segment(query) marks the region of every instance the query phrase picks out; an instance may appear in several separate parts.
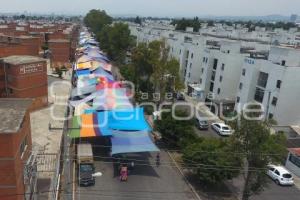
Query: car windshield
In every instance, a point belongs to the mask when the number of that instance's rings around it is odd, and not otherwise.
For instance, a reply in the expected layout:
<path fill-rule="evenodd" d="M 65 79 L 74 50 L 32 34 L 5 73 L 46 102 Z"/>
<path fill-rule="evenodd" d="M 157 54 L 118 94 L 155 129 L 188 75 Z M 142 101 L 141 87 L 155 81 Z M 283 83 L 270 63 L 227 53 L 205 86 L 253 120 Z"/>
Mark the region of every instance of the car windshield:
<path fill-rule="evenodd" d="M 207 122 L 205 121 L 201 121 L 198 123 L 205 125 L 207 125 Z"/>
<path fill-rule="evenodd" d="M 226 131 L 229 130 L 231 130 L 227 127 L 222 127 L 222 129 Z"/>
<path fill-rule="evenodd" d="M 283 178 L 292 178 L 292 175 L 290 174 L 283 174 Z"/>
<path fill-rule="evenodd" d="M 83 172 L 89 172 L 93 171 L 93 167 L 90 165 L 80 165 L 80 171 Z"/>

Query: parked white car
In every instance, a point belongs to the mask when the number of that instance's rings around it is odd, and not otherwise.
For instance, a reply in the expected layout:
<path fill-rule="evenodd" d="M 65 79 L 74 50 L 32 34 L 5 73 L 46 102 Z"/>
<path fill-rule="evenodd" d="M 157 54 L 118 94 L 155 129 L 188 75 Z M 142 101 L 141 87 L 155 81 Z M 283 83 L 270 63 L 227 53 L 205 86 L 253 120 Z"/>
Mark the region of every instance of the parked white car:
<path fill-rule="evenodd" d="M 293 185 L 294 183 L 294 181 L 292 175 L 288 170 L 281 166 L 271 165 L 269 165 L 268 168 L 267 175 L 271 177 L 275 182 L 276 184 L 281 185 Z"/>
<path fill-rule="evenodd" d="M 213 123 L 211 126 L 213 130 L 214 130 L 219 134 L 223 136 L 228 136 L 232 135 L 233 131 L 229 126 L 223 123 Z"/>

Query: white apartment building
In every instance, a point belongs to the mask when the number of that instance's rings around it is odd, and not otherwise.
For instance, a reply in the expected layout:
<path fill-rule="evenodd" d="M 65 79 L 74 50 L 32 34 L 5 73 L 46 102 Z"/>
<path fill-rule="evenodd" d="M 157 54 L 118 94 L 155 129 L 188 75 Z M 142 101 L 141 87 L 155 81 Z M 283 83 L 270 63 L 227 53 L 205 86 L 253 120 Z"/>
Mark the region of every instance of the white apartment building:
<path fill-rule="evenodd" d="M 232 100 L 234 101 L 236 97 L 237 83 L 239 81 L 243 60 L 246 55 L 241 53 L 241 43 L 237 42 L 221 41 L 219 48 L 213 46 L 205 49 L 202 59 L 201 69 L 199 82 L 204 91 L 207 97 L 209 94 L 213 99 L 218 101 L 225 100 Z"/>
<path fill-rule="evenodd" d="M 296 125 L 300 123 L 300 107 L 299 103 L 300 95 L 300 49 L 296 49 L 283 47 L 272 47 L 269 53 L 269 59 L 267 60 L 251 58 L 245 58 L 242 69 L 238 86 L 236 104 L 236 109 L 240 112 L 245 104 L 251 102 L 258 102 L 262 104 L 264 108 L 266 117 L 275 119 L 279 125 Z"/>
<path fill-rule="evenodd" d="M 180 74 L 186 86 L 190 84 L 196 84 L 198 89 L 203 91 L 204 95 L 202 102 L 208 94 L 216 101 L 231 101 L 236 102 L 236 110 L 241 111 L 240 109 L 248 102 L 256 101 L 262 103 L 265 109 L 267 117 L 275 119 L 279 125 L 295 125 L 300 124 L 300 105 L 298 105 L 300 97 L 300 49 L 290 48 L 300 42 L 300 33 L 295 30 L 286 31 L 279 29 L 271 32 L 267 31 L 263 28 L 258 28 L 253 32 L 248 32 L 243 28 L 232 29 L 220 26 L 201 29 L 199 33 L 174 31 L 174 27 L 165 25 L 157 27 L 155 25 L 151 25 L 144 27 L 134 25 L 130 25 L 131 33 L 137 37 L 138 42 L 149 42 L 164 39 L 170 48 L 170 55 L 178 60 L 180 64 Z M 271 48 L 271 43 L 286 43 L 289 47 L 275 46 Z"/>

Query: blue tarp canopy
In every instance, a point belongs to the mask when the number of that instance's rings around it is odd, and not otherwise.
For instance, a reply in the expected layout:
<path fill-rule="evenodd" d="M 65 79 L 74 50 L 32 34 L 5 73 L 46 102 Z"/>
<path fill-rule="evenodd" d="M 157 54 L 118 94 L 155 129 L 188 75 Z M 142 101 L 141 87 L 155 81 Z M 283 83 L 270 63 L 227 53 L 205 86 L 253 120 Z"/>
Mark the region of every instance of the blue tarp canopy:
<path fill-rule="evenodd" d="M 128 153 L 149 152 L 158 152 L 159 150 L 153 143 L 150 137 L 148 132 L 142 131 L 134 132 L 114 131 L 113 131 L 111 139 L 112 147 L 112 155 L 124 153 Z"/>
<path fill-rule="evenodd" d="M 89 75 L 90 74 L 90 70 L 89 69 L 85 69 L 83 70 L 76 70 L 76 73 L 77 77 L 85 75 Z"/>
<path fill-rule="evenodd" d="M 152 131 L 151 127 L 149 125 L 145 119 L 144 114 L 144 109 L 140 107 L 136 107 L 138 108 L 124 109 L 118 109 L 110 111 L 108 111 L 109 115 L 109 121 L 108 119 L 109 124 L 109 128 L 116 130 L 129 131 Z"/>
<path fill-rule="evenodd" d="M 97 115 L 97 118 L 104 122 L 108 124 L 107 126 L 109 129 L 123 131 L 144 131 L 149 132 L 153 130 L 151 128 L 145 119 L 144 115 L 144 111 L 143 108 L 137 107 L 138 108 L 121 109 L 117 109 L 109 111 L 98 112 L 93 109 L 89 109 L 85 111 L 85 114 L 90 114 Z"/>

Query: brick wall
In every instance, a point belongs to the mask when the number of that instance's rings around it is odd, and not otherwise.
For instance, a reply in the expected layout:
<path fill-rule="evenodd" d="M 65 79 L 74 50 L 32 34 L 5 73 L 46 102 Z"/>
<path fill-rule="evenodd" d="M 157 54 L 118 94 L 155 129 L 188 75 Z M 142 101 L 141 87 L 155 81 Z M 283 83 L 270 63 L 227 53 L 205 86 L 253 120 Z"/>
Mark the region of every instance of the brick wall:
<path fill-rule="evenodd" d="M 28 158 L 31 152 L 32 148 L 31 135 L 30 120 L 29 111 L 27 111 L 20 129 L 17 133 L 13 133 L 5 134 L 0 133 L 0 159 L 1 157 L 0 164 L 0 194 L 2 195 L 0 198 L 2 200 L 23 200 L 25 196 L 21 195 L 13 195 L 16 194 L 20 194 L 24 193 L 24 183 L 23 174 L 24 164 Z M 20 147 L 25 138 L 26 138 L 27 147 L 22 157 L 22 152 L 20 152 Z"/>

